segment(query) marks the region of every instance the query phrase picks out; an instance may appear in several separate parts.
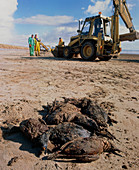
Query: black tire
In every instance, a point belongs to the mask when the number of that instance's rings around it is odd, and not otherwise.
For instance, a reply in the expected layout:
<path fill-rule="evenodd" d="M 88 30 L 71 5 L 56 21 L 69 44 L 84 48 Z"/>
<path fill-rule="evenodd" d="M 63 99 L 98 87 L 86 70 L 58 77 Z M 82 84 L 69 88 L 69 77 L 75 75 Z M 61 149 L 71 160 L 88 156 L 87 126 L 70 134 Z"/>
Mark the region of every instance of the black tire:
<path fill-rule="evenodd" d="M 63 55 L 65 59 L 69 59 L 72 58 L 73 54 L 71 52 L 71 48 L 67 46 L 68 47 L 64 47 L 63 51 Z"/>
<path fill-rule="evenodd" d="M 89 61 L 91 60 L 91 61 L 96 59 L 96 50 L 94 46 L 95 45 L 90 42 L 87 42 L 83 44 L 81 48 L 81 57 L 84 59 L 82 60 Z"/>
<path fill-rule="evenodd" d="M 113 57 L 109 56 L 102 56 L 97 58 L 99 58 L 99 60 L 104 61 L 108 61 Z"/>

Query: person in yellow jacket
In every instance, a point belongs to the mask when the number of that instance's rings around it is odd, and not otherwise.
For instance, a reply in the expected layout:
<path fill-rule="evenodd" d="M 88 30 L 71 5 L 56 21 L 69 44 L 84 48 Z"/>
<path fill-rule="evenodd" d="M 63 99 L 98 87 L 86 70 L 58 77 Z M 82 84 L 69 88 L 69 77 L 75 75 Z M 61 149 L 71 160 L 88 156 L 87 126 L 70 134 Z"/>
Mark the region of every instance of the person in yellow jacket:
<path fill-rule="evenodd" d="M 63 40 L 60 36 L 59 41 L 58 47 L 59 46 L 63 46 L 64 45 Z"/>
<path fill-rule="evenodd" d="M 40 41 L 42 41 L 38 39 L 37 34 L 35 34 L 34 42 L 35 44 L 35 54 L 36 56 L 40 56 Z"/>

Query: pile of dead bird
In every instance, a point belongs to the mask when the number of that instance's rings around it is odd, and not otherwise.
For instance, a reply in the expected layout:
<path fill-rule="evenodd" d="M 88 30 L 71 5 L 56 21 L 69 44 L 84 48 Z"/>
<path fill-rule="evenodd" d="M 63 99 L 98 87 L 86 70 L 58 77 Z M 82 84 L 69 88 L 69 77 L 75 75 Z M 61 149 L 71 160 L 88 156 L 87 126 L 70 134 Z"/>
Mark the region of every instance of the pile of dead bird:
<path fill-rule="evenodd" d="M 101 153 L 105 152 L 114 153 L 120 150 L 115 147 L 111 142 L 112 140 L 116 139 L 108 130 L 109 123 L 112 123 L 110 118 L 108 115 L 98 104 L 87 98 L 78 99 L 72 98 L 64 98 L 64 101 L 55 101 L 51 104 L 44 107 L 45 116 L 41 119 L 32 119 L 24 120 L 20 125 L 20 129 L 24 135 L 28 137 L 34 145 L 41 147 L 40 148 L 39 156 L 42 153 L 47 153 L 47 159 L 52 159 L 52 160 L 61 158 L 68 159 L 74 159 L 78 161 L 85 162 L 90 162 L 98 159 Z"/>

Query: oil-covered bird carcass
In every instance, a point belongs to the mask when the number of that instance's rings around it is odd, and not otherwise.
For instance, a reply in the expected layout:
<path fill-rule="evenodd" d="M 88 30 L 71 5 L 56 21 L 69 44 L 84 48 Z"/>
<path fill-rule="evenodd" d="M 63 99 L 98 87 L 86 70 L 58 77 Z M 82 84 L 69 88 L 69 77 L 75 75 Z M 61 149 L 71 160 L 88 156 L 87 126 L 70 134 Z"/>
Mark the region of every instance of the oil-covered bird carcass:
<path fill-rule="evenodd" d="M 48 155 L 48 159 L 67 158 L 75 159 L 84 162 L 88 162 L 93 161 L 99 158 L 99 155 L 103 152 L 111 152 L 120 151 L 109 141 L 115 139 L 114 135 L 111 134 L 108 130 L 108 122 L 110 119 L 107 113 L 96 103 L 89 99 L 85 98 L 80 99 L 70 98 L 64 98 L 64 100 L 59 102 L 55 100 L 52 104 L 48 104 L 45 108 L 45 116 L 41 119 L 34 119 L 30 118 L 20 123 L 20 129 L 22 133 L 30 139 L 33 144 L 40 147 L 40 155 L 44 150 Z"/>
<path fill-rule="evenodd" d="M 121 151 L 115 147 L 110 141 L 105 138 L 100 137 L 96 136 L 90 136 L 92 137 L 82 138 L 84 137 L 76 138 L 76 139 L 66 143 L 67 144 L 63 145 L 59 151 L 49 155 L 48 158 L 48 159 L 65 158 L 75 159 L 82 162 L 89 162 L 94 161 L 98 159 L 99 159 L 100 154 L 104 152 L 112 152 L 119 151 L 117 152 Z"/>

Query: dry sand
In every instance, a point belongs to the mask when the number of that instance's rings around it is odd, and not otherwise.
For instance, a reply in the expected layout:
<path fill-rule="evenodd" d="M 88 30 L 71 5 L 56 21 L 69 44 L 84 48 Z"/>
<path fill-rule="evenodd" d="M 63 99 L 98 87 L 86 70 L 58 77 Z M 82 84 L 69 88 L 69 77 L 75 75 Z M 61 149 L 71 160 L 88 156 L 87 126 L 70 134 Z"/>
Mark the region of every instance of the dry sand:
<path fill-rule="evenodd" d="M 0 132 L 0 169 L 4 170 L 9 169 L 20 170 L 24 169 L 31 170 L 35 169 L 60 170 L 95 170 L 102 169 L 100 170 L 117 169 L 139 169 L 139 164 L 138 160 L 139 152 L 139 132 L 138 128 L 139 112 L 139 88 L 138 84 L 139 80 L 139 55 L 122 55 L 117 59 L 113 59 L 107 62 L 103 61 L 87 62 L 83 61 L 79 58 L 77 59 L 67 60 L 55 58 L 49 53 L 43 54 L 39 57 L 30 57 L 28 50 L 0 50 L 0 99 L 0 126 L 5 127 L 9 123 L 17 125 L 23 120 L 31 117 L 34 118 L 41 117 L 40 111 L 44 109 L 42 106 L 55 100 L 62 100 L 62 97 L 89 97 L 105 107 L 106 111 L 111 115 L 111 118 L 115 119 L 118 123 L 109 127 L 109 131 L 114 134 L 119 141 L 114 141 L 115 145 L 125 153 L 121 153 L 121 156 L 111 154 L 103 153 L 97 161 L 90 163 L 75 163 L 65 160 L 54 161 L 43 160 L 35 156 L 36 150 L 31 147 L 31 143 L 19 133 L 14 134 L 3 140 L 1 129 Z M 7 166 L 8 162 L 17 156 L 12 166 Z"/>
<path fill-rule="evenodd" d="M 17 46 L 4 44 L 0 44 L 0 49 L 26 49 L 27 51 L 28 47 Z"/>

